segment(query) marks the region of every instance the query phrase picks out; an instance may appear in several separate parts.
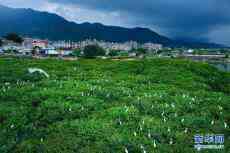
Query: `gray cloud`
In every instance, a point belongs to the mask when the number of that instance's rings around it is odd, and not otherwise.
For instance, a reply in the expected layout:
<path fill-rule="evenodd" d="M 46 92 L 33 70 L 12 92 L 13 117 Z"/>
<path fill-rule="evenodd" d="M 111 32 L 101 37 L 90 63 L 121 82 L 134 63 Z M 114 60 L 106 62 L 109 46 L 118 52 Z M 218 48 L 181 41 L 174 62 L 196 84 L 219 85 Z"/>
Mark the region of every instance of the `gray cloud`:
<path fill-rule="evenodd" d="M 125 22 L 130 25 L 144 26 L 159 29 L 163 33 L 169 36 L 174 37 L 178 37 L 198 39 L 206 39 L 215 40 L 210 36 L 214 37 L 209 33 L 218 33 L 218 35 L 222 35 L 217 32 L 219 27 L 228 26 L 230 25 L 230 0 L 193 0 L 189 1 L 181 0 L 140 0 L 91 0 L 48 0 L 51 2 L 66 4 L 77 5 L 84 8 L 100 11 L 105 13 L 110 12 L 120 12 L 122 17 L 127 19 Z M 230 37 L 229 29 L 225 34 L 222 29 L 218 31 L 225 37 Z M 226 43 L 227 41 L 223 42 Z"/>
<path fill-rule="evenodd" d="M 70 20 L 73 20 L 79 22 L 87 21 L 92 22 L 101 22 L 107 24 L 130 26 L 142 26 L 149 27 L 156 31 L 171 37 L 178 38 L 189 38 L 201 40 L 209 40 L 221 43 L 230 44 L 230 32 L 228 27 L 230 26 L 230 0 L 180 0 L 40 0 L 34 1 L 29 4 L 22 0 L 9 0 L 8 3 L 16 3 L 16 1 L 20 1 L 29 7 L 32 7 L 41 10 L 45 10 L 59 14 Z"/>

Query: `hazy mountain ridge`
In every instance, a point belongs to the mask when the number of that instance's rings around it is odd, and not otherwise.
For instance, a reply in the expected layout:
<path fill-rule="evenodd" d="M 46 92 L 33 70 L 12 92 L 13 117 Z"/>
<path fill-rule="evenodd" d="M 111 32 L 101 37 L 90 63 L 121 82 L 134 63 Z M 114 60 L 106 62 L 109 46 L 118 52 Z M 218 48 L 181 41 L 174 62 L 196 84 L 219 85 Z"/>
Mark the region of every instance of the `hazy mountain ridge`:
<path fill-rule="evenodd" d="M 24 36 L 32 37 L 36 37 L 45 39 L 56 40 L 67 40 L 78 41 L 88 39 L 88 38 L 93 39 L 109 41 L 114 42 L 123 42 L 133 40 L 142 43 L 148 42 L 164 44 L 162 45 L 167 46 L 187 46 L 196 47 L 196 43 L 186 43 L 182 42 L 174 41 L 164 36 L 158 34 L 150 29 L 137 27 L 138 28 L 127 28 L 115 26 L 106 26 L 97 22 L 92 24 L 87 22 L 86 23 L 78 24 L 74 22 L 70 22 L 65 19 L 64 18 L 52 13 L 36 11 L 31 9 L 18 9 L 0 6 L 0 25 L 2 25 L 0 29 L 0 36 L 3 36 L 11 32 L 15 32 L 20 34 Z M 215 47 L 220 45 L 205 43 L 199 43 L 198 46 L 201 47 Z"/>

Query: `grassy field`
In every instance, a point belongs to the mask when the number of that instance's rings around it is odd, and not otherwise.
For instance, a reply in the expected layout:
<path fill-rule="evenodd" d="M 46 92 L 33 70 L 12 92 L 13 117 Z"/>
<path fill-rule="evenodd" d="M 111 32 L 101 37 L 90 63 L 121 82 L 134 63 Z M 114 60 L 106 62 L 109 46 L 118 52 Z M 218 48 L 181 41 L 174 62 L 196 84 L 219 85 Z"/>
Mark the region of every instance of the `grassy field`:
<path fill-rule="evenodd" d="M 221 72 L 207 64 L 196 63 L 191 61 L 163 59 L 124 61 L 100 60 L 93 59 L 89 60 L 83 59 L 76 61 L 66 61 L 49 59 L 45 60 L 6 58 L 0 58 L 0 153 L 123 153 L 127 152 L 132 153 L 190 153 L 197 152 L 194 148 L 194 134 L 225 134 L 225 150 L 208 150 L 200 152 L 230 152 L 229 134 L 230 116 L 230 74 Z M 28 68 L 40 68 L 46 71 L 51 77 L 47 78 L 38 74 L 28 74 Z"/>

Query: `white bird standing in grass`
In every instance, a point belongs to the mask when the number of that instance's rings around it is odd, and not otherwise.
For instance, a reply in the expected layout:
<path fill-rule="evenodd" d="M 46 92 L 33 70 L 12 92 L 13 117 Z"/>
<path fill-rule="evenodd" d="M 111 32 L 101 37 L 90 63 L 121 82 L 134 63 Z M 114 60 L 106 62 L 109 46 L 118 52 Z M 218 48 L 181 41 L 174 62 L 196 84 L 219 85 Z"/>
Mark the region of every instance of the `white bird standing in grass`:
<path fill-rule="evenodd" d="M 171 131 L 171 129 L 169 127 L 167 131 L 170 133 Z"/>
<path fill-rule="evenodd" d="M 6 88 L 4 87 L 3 86 L 2 90 L 5 94 L 6 91 Z"/>
<path fill-rule="evenodd" d="M 11 129 L 14 128 L 14 124 L 13 123 L 10 127 Z"/>
<path fill-rule="evenodd" d="M 143 129 L 141 125 L 140 126 L 140 131 L 144 130 Z"/>
<path fill-rule="evenodd" d="M 125 153 L 129 153 L 127 148 L 125 148 Z"/>
<path fill-rule="evenodd" d="M 35 73 L 36 72 L 37 72 L 44 75 L 48 78 L 50 77 L 49 74 L 47 74 L 44 70 L 37 68 L 28 68 L 28 72 L 31 74 Z"/>
<path fill-rule="evenodd" d="M 221 110 L 223 110 L 223 108 L 219 105 L 218 104 L 218 109 Z"/>
<path fill-rule="evenodd" d="M 164 116 L 163 121 L 166 122 L 166 118 Z"/>
<path fill-rule="evenodd" d="M 143 145 L 141 145 L 141 149 L 143 150 L 143 153 L 146 153 L 146 151 Z"/>
<path fill-rule="evenodd" d="M 119 120 L 119 125 L 122 125 L 122 123 L 120 119 Z"/>
<path fill-rule="evenodd" d="M 170 145 L 174 144 L 173 143 L 173 139 L 171 137 L 170 139 Z"/>
<path fill-rule="evenodd" d="M 143 126 L 145 123 L 144 119 L 142 122 Z"/>
<path fill-rule="evenodd" d="M 125 112 L 128 112 L 129 110 L 129 109 L 126 105 L 125 107 Z"/>
<path fill-rule="evenodd" d="M 228 126 L 226 122 L 224 122 L 224 127 L 227 128 Z"/>
<path fill-rule="evenodd" d="M 184 131 L 184 133 L 187 133 L 188 132 L 188 128 L 187 127 Z"/>
<path fill-rule="evenodd" d="M 157 147 L 156 142 L 154 139 L 154 148 L 156 148 Z"/>
<path fill-rule="evenodd" d="M 212 120 L 211 125 L 214 125 L 214 120 Z"/>
<path fill-rule="evenodd" d="M 151 134 L 152 133 L 148 132 L 148 138 L 151 139 Z"/>
<path fill-rule="evenodd" d="M 164 110 L 161 114 L 162 118 L 164 115 Z"/>
<path fill-rule="evenodd" d="M 180 120 L 182 121 L 181 122 L 183 123 L 184 122 L 184 118 Z"/>
<path fill-rule="evenodd" d="M 151 139 L 152 138 L 150 130 L 148 130 L 148 138 Z"/>
<path fill-rule="evenodd" d="M 135 138 L 137 135 L 137 133 L 135 131 L 134 134 Z"/>

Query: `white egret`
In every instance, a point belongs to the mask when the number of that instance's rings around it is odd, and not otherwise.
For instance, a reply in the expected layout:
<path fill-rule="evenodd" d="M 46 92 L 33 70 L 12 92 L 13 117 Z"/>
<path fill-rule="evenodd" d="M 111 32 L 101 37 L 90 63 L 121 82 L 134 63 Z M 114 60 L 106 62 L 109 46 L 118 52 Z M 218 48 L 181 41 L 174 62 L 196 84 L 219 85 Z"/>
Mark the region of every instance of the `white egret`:
<path fill-rule="evenodd" d="M 170 134 L 171 130 L 169 127 L 167 130 Z"/>
<path fill-rule="evenodd" d="M 154 139 L 154 148 L 156 148 L 157 147 L 156 142 Z"/>
<path fill-rule="evenodd" d="M 170 139 L 170 145 L 174 144 L 173 143 L 173 139 L 171 137 Z"/>
<path fill-rule="evenodd" d="M 212 120 L 211 125 L 214 125 L 215 121 L 214 123 L 214 120 Z"/>
<path fill-rule="evenodd" d="M 125 153 L 129 153 L 127 148 L 125 148 Z"/>
<path fill-rule="evenodd" d="M 44 75 L 48 78 L 50 77 L 48 73 L 47 74 L 44 70 L 37 68 L 28 68 L 28 72 L 31 74 L 35 73 L 36 72 L 37 72 Z"/>
<path fill-rule="evenodd" d="M 187 133 L 188 132 L 188 128 L 187 127 L 184 131 L 184 133 Z"/>
<path fill-rule="evenodd" d="M 137 135 L 137 133 L 135 131 L 134 134 L 135 138 Z"/>
<path fill-rule="evenodd" d="M 184 122 L 184 118 L 180 120 L 182 121 L 181 122 L 183 123 Z"/>

